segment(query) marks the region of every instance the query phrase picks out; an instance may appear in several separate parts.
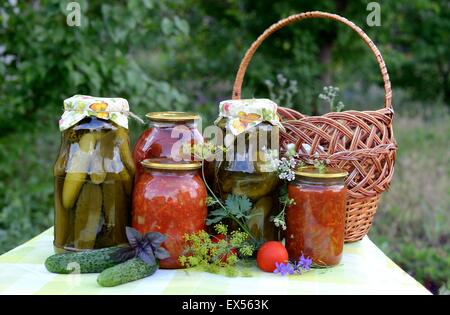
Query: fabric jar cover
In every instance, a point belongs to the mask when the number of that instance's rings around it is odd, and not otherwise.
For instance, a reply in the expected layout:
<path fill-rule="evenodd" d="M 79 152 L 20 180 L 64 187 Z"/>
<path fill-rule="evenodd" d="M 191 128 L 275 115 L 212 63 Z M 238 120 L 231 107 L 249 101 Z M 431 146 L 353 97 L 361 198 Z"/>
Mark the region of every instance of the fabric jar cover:
<path fill-rule="evenodd" d="M 282 129 L 284 129 L 281 124 L 277 112 L 277 104 L 268 99 L 243 99 L 239 100 L 228 100 L 220 102 L 219 107 L 219 117 L 215 122 L 216 126 L 224 117 L 227 121 L 226 128 L 231 131 L 234 136 L 236 136 L 254 127 L 263 122 L 268 122 L 273 125 L 277 126 Z"/>
<path fill-rule="evenodd" d="M 127 100 L 123 98 L 108 98 L 79 95 L 74 95 L 64 101 L 64 112 L 59 122 L 60 131 L 63 131 L 71 127 L 86 117 L 96 117 L 101 119 L 110 120 L 114 122 L 118 125 L 127 129 L 128 129 L 128 117 L 131 113 L 129 110 L 129 105 Z"/>

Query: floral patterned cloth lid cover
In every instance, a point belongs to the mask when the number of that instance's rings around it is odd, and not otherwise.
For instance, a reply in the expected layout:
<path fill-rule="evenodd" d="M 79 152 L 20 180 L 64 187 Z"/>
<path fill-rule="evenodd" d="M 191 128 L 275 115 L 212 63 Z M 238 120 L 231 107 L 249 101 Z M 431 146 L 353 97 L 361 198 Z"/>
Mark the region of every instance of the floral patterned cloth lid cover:
<path fill-rule="evenodd" d="M 59 122 L 59 127 L 61 131 L 63 131 L 71 127 L 86 117 L 93 116 L 101 119 L 110 120 L 114 122 L 118 125 L 127 129 L 128 129 L 128 117 L 131 113 L 129 110 L 129 105 L 127 100 L 123 98 L 109 98 L 97 97 L 82 95 L 74 95 L 64 101 L 64 112 Z"/>
<path fill-rule="evenodd" d="M 220 102 L 219 107 L 219 117 L 215 122 L 216 126 L 222 118 L 227 118 L 226 127 L 236 136 L 256 126 L 262 122 L 268 122 L 283 129 L 277 114 L 277 104 L 269 99 L 243 99 L 239 100 L 228 100 Z"/>

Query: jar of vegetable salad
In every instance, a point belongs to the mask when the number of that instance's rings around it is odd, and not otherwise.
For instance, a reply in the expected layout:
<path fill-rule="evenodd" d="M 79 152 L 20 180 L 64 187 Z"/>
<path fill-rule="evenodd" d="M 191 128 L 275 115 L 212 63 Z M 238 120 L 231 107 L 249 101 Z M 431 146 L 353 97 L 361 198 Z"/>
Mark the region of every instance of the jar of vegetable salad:
<path fill-rule="evenodd" d="M 200 116 L 194 113 L 169 111 L 167 112 L 149 112 L 146 116 L 149 120 L 149 128 L 141 135 L 137 141 L 133 151 L 133 158 L 136 164 L 137 170 L 136 180 L 143 171 L 142 160 L 155 158 L 186 159 L 186 157 L 181 155 L 180 148 L 173 147 L 177 142 L 194 144 L 203 142 L 202 136 L 198 129 L 198 123 Z"/>
<path fill-rule="evenodd" d="M 132 184 L 135 168 L 131 154 L 128 133 L 128 118 L 129 109 L 128 102 L 121 98 L 104 98 L 76 95 L 64 101 L 64 113 L 59 123 L 62 134 L 61 144 L 57 160 L 54 166 L 55 196 L 54 246 L 56 252 L 83 250 L 106 247 L 126 243 L 125 227 L 129 222 L 131 206 L 131 196 Z"/>
<path fill-rule="evenodd" d="M 141 162 L 144 171 L 136 182 L 133 194 L 132 226 L 142 233 L 153 232 L 159 232 L 166 235 L 168 239 L 161 245 L 169 252 L 170 257 L 160 261 L 161 268 L 181 268 L 178 257 L 185 254 L 186 243 L 184 239 L 184 234 L 192 234 L 204 229 L 207 212 L 206 198 L 207 194 L 205 185 L 199 173 L 201 162 L 176 162 L 166 159 L 148 159 Z"/>
<path fill-rule="evenodd" d="M 297 260 L 302 254 L 311 257 L 315 265 L 324 267 L 337 265 L 341 259 L 344 241 L 345 219 L 347 190 L 344 181 L 348 174 L 345 170 L 334 168 L 319 169 L 314 167 L 305 167 L 296 171 L 296 180 L 288 185 L 288 197 L 294 200 L 294 204 L 289 206 L 286 213 L 287 228 L 286 233 L 286 246 L 291 260 Z"/>
<path fill-rule="evenodd" d="M 279 130 L 281 126 L 277 114 L 277 104 L 267 99 L 250 99 L 248 100 L 228 100 L 220 103 L 220 115 L 215 124 L 222 130 L 223 138 L 223 143 L 226 148 L 226 153 L 221 160 L 215 162 L 214 187 L 215 191 L 223 201 L 230 195 L 245 196 L 252 202 L 253 207 L 248 215 L 247 225 L 255 238 L 260 242 L 279 239 L 278 231 L 271 220 L 272 216 L 278 213 L 278 200 L 277 191 L 279 184 L 279 179 L 273 161 L 278 158 Z"/>

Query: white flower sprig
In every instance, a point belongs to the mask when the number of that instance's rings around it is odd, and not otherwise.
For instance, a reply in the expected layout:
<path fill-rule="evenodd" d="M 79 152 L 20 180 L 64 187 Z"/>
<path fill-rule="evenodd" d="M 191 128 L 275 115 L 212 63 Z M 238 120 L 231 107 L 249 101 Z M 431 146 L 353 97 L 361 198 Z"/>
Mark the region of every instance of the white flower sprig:
<path fill-rule="evenodd" d="M 280 205 L 282 205 L 282 209 L 276 216 L 272 216 L 271 219 L 275 226 L 284 230 L 286 230 L 287 227 L 286 222 L 286 209 L 287 207 L 295 204 L 295 203 L 294 199 L 290 199 L 287 192 L 286 186 L 281 190 L 281 194 L 279 198 Z"/>
<path fill-rule="evenodd" d="M 323 92 L 319 94 L 319 98 L 323 100 L 328 103 L 330 107 L 330 111 L 335 112 L 340 112 L 345 107 L 344 103 L 341 101 L 339 101 L 336 106 L 335 103 L 335 99 L 338 95 L 339 89 L 338 87 L 331 86 L 327 86 L 323 87 Z"/>
<path fill-rule="evenodd" d="M 272 161 L 272 166 L 277 170 L 279 178 L 289 182 L 295 180 L 295 174 L 294 170 L 298 167 L 303 165 L 303 162 L 298 160 L 298 156 L 296 150 L 296 146 L 293 142 L 286 145 L 286 149 L 285 156 L 280 159 L 276 159 Z M 286 207 L 287 207 L 295 203 L 294 200 L 289 198 L 288 196 L 286 183 L 284 183 L 280 193 L 279 201 L 282 206 L 282 210 L 275 216 L 272 216 L 271 219 L 275 226 L 284 230 L 287 228 L 285 215 Z"/>
<path fill-rule="evenodd" d="M 284 212 L 280 212 L 277 216 L 273 217 L 273 220 L 272 220 L 274 224 L 277 228 L 282 228 L 282 230 L 286 230 L 287 228 L 285 220 L 285 214 Z"/>
<path fill-rule="evenodd" d="M 288 158 L 284 157 L 283 157 L 279 160 L 273 160 L 272 163 L 273 167 L 278 171 L 278 177 L 283 180 L 292 181 L 295 179 L 295 175 L 294 170 L 298 164 L 297 160 L 293 157 Z"/>

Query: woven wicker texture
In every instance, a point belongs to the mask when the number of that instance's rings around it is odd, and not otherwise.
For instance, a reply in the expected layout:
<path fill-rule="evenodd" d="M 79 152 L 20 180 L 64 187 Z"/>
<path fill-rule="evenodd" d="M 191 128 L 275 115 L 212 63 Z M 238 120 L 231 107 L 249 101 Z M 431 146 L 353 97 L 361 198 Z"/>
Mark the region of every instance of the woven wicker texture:
<path fill-rule="evenodd" d="M 236 76 L 233 91 L 233 99 L 241 99 L 241 89 L 246 70 L 255 52 L 265 39 L 278 30 L 288 25 L 305 19 L 316 18 L 332 19 L 348 26 L 356 32 L 368 46 L 375 56 L 378 63 L 384 84 L 385 95 L 384 102 L 384 108 L 374 111 L 357 111 L 331 112 L 321 116 L 307 116 L 291 109 L 280 107 L 278 112 L 286 129 L 280 136 L 282 151 L 287 143 L 295 143 L 300 158 L 307 161 L 311 161 L 315 159 L 326 160 L 330 165 L 346 169 L 349 173 L 346 183 L 349 189 L 346 213 L 345 241 L 350 242 L 360 240 L 368 233 L 382 193 L 388 188 L 393 175 L 397 145 L 393 134 L 392 123 L 394 112 L 392 106 L 392 91 L 388 73 L 383 59 L 377 47 L 363 31 L 352 22 L 338 15 L 323 12 L 315 11 L 293 15 L 278 22 L 269 27 L 249 48 L 243 58 Z"/>

